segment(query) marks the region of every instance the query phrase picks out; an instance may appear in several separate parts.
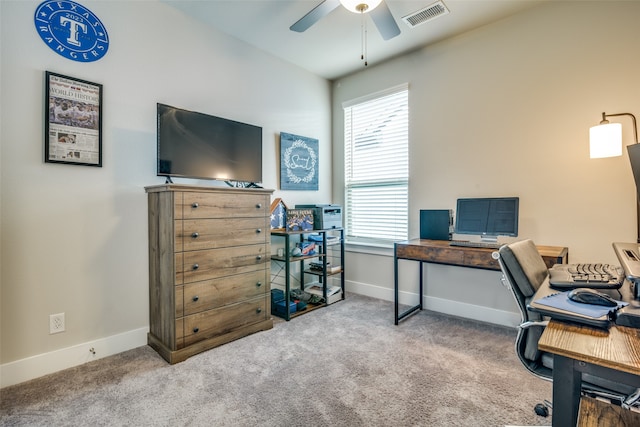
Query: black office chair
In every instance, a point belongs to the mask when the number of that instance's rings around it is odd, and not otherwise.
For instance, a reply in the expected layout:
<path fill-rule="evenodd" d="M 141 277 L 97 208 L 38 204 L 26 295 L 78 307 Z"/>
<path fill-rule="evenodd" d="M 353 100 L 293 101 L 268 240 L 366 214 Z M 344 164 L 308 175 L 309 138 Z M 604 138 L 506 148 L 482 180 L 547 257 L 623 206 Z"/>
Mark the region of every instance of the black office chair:
<path fill-rule="evenodd" d="M 494 255 L 498 260 L 503 275 L 502 282 L 512 293 L 518 305 L 521 315 L 521 319 L 515 344 L 516 353 L 523 365 L 534 375 L 540 378 L 551 381 L 553 369 L 553 359 L 552 354 L 540 351 L 538 347 L 538 341 L 548 321 L 538 313 L 528 310 L 527 305 L 531 300 L 538 289 L 549 277 L 548 269 L 532 240 L 523 240 L 502 246 Z M 605 398 L 623 407 L 639 406 L 640 390 L 633 387 L 585 374 L 582 383 L 582 393 L 587 396 Z"/>

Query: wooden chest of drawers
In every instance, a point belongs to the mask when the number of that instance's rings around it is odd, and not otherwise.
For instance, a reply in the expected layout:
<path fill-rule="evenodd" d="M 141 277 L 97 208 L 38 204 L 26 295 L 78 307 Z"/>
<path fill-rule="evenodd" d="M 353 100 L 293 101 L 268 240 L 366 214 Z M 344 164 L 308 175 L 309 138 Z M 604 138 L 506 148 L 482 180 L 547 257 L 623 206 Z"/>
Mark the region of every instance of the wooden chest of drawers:
<path fill-rule="evenodd" d="M 149 223 L 149 299 L 150 330 L 147 343 L 171 364 L 176 363 L 200 352 L 258 331 L 271 328 L 269 280 L 270 229 L 269 212 L 271 190 L 206 187 L 169 184 L 147 187 Z"/>

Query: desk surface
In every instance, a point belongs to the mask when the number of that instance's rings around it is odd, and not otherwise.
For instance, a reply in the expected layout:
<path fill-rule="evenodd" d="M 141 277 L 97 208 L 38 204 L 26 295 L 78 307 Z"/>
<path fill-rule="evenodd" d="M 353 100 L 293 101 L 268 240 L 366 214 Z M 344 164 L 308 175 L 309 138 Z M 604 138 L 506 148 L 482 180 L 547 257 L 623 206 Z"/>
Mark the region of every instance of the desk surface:
<path fill-rule="evenodd" d="M 394 246 L 394 276 L 395 324 L 397 325 L 400 320 L 419 310 L 422 310 L 423 288 L 423 275 L 422 262 L 500 271 L 500 267 L 496 259 L 492 255 L 495 249 L 458 246 L 450 246 L 449 241 L 443 240 L 415 239 L 407 241 L 396 242 Z M 419 303 L 411 307 L 402 313 L 399 312 L 399 296 L 398 263 L 400 259 L 420 262 L 419 277 Z M 568 263 L 568 248 L 551 246 L 536 246 L 548 268 L 558 263 Z"/>
<path fill-rule="evenodd" d="M 395 244 L 396 258 L 467 267 L 478 268 L 498 271 L 500 268 L 497 260 L 493 259 L 491 255 L 496 249 L 470 247 L 456 246 L 450 246 L 449 241 L 443 240 L 413 239 L 413 240 L 398 242 Z M 536 246 L 546 264 L 549 268 L 558 263 L 568 263 L 568 248 L 564 247 L 548 246 L 537 246 Z"/>
<path fill-rule="evenodd" d="M 581 425 L 639 425 L 634 421 L 628 424 L 615 417 L 615 423 L 602 424 L 606 417 L 612 417 L 608 410 L 594 415 L 598 424 L 589 424 L 578 415 L 581 401 L 582 375 L 586 373 L 617 383 L 621 383 L 640 388 L 640 329 L 613 325 L 608 330 L 551 320 L 545 329 L 538 343 L 539 349 L 554 354 L 553 383 L 553 410 L 552 427 L 561 427 Z"/>
<path fill-rule="evenodd" d="M 545 329 L 538 343 L 538 349 L 573 359 L 606 367 L 640 376 L 640 329 L 613 325 L 608 330 L 566 323 L 559 321 L 551 320 Z"/>
<path fill-rule="evenodd" d="M 582 376 L 585 373 L 617 383 L 640 387 L 640 329 L 617 325 L 612 322 L 608 329 L 599 328 L 552 319 L 544 330 L 538 342 L 538 349 L 553 354 L 554 358 L 553 381 L 553 409 L 552 427 L 574 426 L 578 424 L 578 414 L 581 400 Z M 534 300 L 542 293 L 550 291 L 543 285 L 534 296 Z M 600 420 L 601 414 L 596 415 Z M 623 285 L 623 295 L 625 290 Z"/>

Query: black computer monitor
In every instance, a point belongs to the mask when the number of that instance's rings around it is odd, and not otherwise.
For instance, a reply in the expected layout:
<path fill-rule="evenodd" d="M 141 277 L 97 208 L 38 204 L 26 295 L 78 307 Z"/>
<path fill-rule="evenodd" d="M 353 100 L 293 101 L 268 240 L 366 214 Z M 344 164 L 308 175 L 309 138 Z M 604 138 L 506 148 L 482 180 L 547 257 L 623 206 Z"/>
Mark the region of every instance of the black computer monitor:
<path fill-rule="evenodd" d="M 483 241 L 497 242 L 497 236 L 518 236 L 519 197 L 499 197 L 497 198 L 462 198 L 457 200 L 457 208 L 455 214 L 455 231 L 457 234 L 480 235 Z"/>

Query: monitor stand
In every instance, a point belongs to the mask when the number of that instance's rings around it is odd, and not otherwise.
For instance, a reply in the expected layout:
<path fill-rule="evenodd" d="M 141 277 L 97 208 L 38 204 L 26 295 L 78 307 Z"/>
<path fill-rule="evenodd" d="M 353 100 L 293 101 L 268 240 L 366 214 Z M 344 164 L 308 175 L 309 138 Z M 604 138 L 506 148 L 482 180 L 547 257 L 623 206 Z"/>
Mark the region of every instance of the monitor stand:
<path fill-rule="evenodd" d="M 493 243 L 497 244 L 498 240 L 498 236 L 487 236 L 483 235 L 480 240 L 481 242 L 486 243 Z"/>

